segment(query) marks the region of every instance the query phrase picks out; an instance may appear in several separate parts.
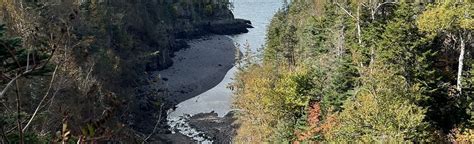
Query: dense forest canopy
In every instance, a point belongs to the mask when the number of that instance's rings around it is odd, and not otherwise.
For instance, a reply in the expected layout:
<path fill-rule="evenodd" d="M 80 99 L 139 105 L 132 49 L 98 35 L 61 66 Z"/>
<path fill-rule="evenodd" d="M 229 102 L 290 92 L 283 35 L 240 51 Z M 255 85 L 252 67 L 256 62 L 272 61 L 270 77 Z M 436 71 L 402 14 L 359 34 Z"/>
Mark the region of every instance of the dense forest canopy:
<path fill-rule="evenodd" d="M 293 1 L 281 9 L 274 17 L 268 29 L 267 42 L 262 55 L 246 55 L 246 57 L 263 57 L 263 62 L 253 61 L 242 67 L 233 86 L 236 90 L 234 106 L 239 110 L 238 118 L 241 126 L 235 139 L 237 143 L 259 142 L 264 141 L 273 143 L 286 142 L 403 142 L 474 142 L 474 133 L 473 56 L 474 5 L 472 1 L 382 1 L 378 0 L 324 1 Z"/>

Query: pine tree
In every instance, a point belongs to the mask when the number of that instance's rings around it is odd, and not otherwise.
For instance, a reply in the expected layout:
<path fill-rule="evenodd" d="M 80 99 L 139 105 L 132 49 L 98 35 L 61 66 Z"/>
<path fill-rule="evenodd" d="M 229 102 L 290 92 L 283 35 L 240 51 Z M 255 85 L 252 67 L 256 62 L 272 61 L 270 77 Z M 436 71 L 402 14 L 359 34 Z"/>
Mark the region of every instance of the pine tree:
<path fill-rule="evenodd" d="M 265 49 L 264 54 L 264 62 L 277 61 L 281 59 L 282 57 L 282 52 L 283 50 L 281 41 L 281 37 L 283 37 L 287 25 L 286 23 L 287 15 L 285 11 L 283 10 L 279 10 L 274 16 L 271 21 L 270 25 L 268 27 L 268 31 L 266 37 L 267 37 Z"/>
<path fill-rule="evenodd" d="M 21 39 L 19 38 L 12 38 L 7 36 L 6 33 L 6 27 L 3 23 L 1 26 L 0 24 L 0 45 L 1 47 L 0 52 L 1 70 L 2 74 L 13 74 L 18 73 L 20 68 L 24 66 L 24 60 L 25 62 L 24 56 L 26 55 L 25 51 L 27 51 L 25 49 L 21 48 Z"/>

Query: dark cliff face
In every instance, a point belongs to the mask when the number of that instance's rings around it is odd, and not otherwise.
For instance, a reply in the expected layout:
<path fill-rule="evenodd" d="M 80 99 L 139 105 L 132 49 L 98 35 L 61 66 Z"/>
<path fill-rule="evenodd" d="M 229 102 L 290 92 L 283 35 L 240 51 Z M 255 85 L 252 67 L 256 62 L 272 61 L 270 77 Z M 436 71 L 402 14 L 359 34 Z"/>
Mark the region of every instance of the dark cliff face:
<path fill-rule="evenodd" d="M 99 11 L 106 11 L 102 18 L 108 21 L 104 21 L 108 26 L 117 27 L 122 30 L 123 34 L 131 36 L 134 43 L 139 43 L 138 48 L 145 51 L 158 52 L 156 56 L 152 57 L 146 68 L 148 70 L 157 70 L 165 68 L 172 64 L 171 57 L 173 52 L 187 45 L 180 40 L 182 39 L 193 38 L 212 33 L 221 34 L 233 34 L 247 32 L 247 24 L 241 20 L 235 20 L 233 15 L 229 8 L 230 4 L 227 0 L 206 0 L 202 1 L 180 0 L 160 0 L 138 1 L 115 0 L 113 1 L 106 1 L 96 4 L 102 9 L 96 9 Z M 84 3 L 84 7 L 91 7 L 92 3 Z M 117 43 L 124 43 L 121 40 Z M 107 31 L 110 35 L 111 30 Z M 91 17 L 87 15 L 86 19 Z"/>

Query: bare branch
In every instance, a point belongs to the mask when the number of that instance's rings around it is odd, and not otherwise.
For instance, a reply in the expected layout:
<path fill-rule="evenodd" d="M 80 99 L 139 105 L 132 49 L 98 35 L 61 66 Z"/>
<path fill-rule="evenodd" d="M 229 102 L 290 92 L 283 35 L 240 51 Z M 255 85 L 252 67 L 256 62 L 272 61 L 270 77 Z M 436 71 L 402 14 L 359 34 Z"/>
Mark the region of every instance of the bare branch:
<path fill-rule="evenodd" d="M 22 127 L 21 116 L 21 101 L 19 91 L 19 86 L 18 79 L 15 79 L 16 91 L 15 90 L 16 94 L 17 108 L 17 122 L 19 134 L 19 143 L 22 144 L 24 143 Z M 19 77 L 18 75 L 17 77 Z"/>
<path fill-rule="evenodd" d="M 374 12 L 377 12 L 379 8 L 383 6 L 383 5 L 392 4 L 397 4 L 397 2 L 386 2 L 382 3 L 377 4 L 379 5 L 374 9 Z"/>
<path fill-rule="evenodd" d="M 338 3 L 334 3 L 339 7 L 347 14 L 354 19 L 356 19 L 352 14 Z"/>
<path fill-rule="evenodd" d="M 24 75 L 29 73 L 30 72 L 31 72 L 31 70 L 23 73 L 15 76 L 15 77 L 11 79 L 9 83 L 7 83 L 7 84 L 3 89 L 0 94 L 0 98 L 3 98 L 4 95 L 11 86 L 12 86 L 13 82 L 17 81 L 16 80 Z"/>
<path fill-rule="evenodd" d="M 21 65 L 17 59 L 14 52 L 4 44 L 2 42 L 2 46 L 7 49 L 13 60 L 14 60 L 18 67 L 21 67 Z"/>
<path fill-rule="evenodd" d="M 0 98 L 3 98 L 4 95 L 11 86 L 13 83 L 14 82 L 19 78 L 35 70 L 38 70 L 36 69 L 38 65 L 35 64 L 30 70 L 26 70 L 26 71 L 20 74 L 15 76 L 15 77 L 11 79 L 9 83 L 7 83 L 7 84 L 0 93 Z M 51 55 L 46 61 L 40 68 L 41 69 L 45 68 L 46 66 L 50 61 L 54 54 L 55 50 L 54 48 Z"/>
<path fill-rule="evenodd" d="M 155 133 L 158 127 L 161 120 L 161 116 L 162 110 L 164 104 L 161 104 L 160 106 L 159 115 L 155 125 L 152 132 L 144 139 L 143 143 L 146 143 L 149 138 Z"/>
<path fill-rule="evenodd" d="M 60 65 L 56 66 L 55 70 L 54 71 L 50 82 L 49 87 L 46 93 L 43 97 L 42 99 L 35 110 L 33 114 L 26 125 L 24 127 L 22 130 L 24 133 L 28 127 L 31 123 L 37 114 L 43 103 L 46 100 L 47 96 L 48 96 L 53 84 L 57 70 L 59 66 Z"/>
<path fill-rule="evenodd" d="M 7 134 L 6 134 L 3 126 L 0 126 L 1 136 L 3 140 L 4 141 L 0 141 L 4 143 L 9 143 L 9 141 L 7 137 Z"/>
<path fill-rule="evenodd" d="M 28 49 L 27 52 L 27 61 L 26 70 L 29 70 L 30 60 L 30 49 Z"/>

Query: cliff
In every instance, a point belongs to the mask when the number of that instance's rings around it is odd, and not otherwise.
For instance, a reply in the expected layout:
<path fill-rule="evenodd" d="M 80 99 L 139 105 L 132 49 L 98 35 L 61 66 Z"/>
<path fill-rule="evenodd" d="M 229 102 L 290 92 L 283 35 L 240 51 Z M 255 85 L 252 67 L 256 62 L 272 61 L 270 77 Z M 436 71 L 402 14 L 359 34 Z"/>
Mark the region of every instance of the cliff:
<path fill-rule="evenodd" d="M 113 1 L 101 1 L 97 3 L 98 7 L 93 3 L 88 2 L 82 3 L 83 6 L 96 11 L 102 12 L 107 14 L 102 14 L 103 22 L 109 27 L 115 27 L 127 35 L 132 37 L 135 43 L 143 43 L 142 47 L 146 47 L 140 49 L 149 49 L 149 47 L 154 50 L 159 51 L 158 56 L 153 59 L 147 66 L 147 70 L 164 69 L 172 63 L 170 59 L 173 52 L 185 46 L 181 39 L 193 38 L 209 34 L 235 34 L 247 32 L 247 30 L 250 26 L 250 22 L 245 20 L 235 19 L 229 8 L 231 5 L 228 0 L 208 0 L 202 1 L 180 0 L 161 0 L 139 1 L 115 0 Z M 86 16 L 85 19 L 88 20 L 92 16 Z"/>

